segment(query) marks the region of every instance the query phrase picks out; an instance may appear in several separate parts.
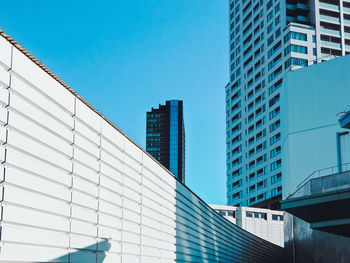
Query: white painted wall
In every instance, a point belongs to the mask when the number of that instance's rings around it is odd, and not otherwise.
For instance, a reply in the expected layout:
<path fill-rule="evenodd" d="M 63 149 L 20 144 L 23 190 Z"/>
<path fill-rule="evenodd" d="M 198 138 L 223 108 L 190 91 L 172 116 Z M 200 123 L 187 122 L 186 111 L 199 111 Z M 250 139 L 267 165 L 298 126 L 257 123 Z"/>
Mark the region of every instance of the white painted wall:
<path fill-rule="evenodd" d="M 253 235 L 235 226 L 220 216 L 187 188 L 180 183 L 145 152 L 46 73 L 32 61 L 0 36 L 0 140 L 1 182 L 0 186 L 1 206 L 1 239 L 0 262 L 128 262 L 274 262 L 281 254 L 280 248 Z"/>
<path fill-rule="evenodd" d="M 336 133 L 347 130 L 340 128 L 337 114 L 342 111 L 349 104 L 350 98 L 349 80 L 350 56 L 341 57 L 319 64 L 309 67 L 289 72 L 286 76 L 281 93 L 281 118 L 282 144 L 283 198 L 285 198 L 294 192 L 299 184 L 308 176 L 317 170 L 338 165 L 337 152 Z M 347 135 L 342 138 L 342 143 L 344 147 L 349 144 L 350 136 Z M 349 155 L 344 154 L 342 163 L 350 163 Z M 324 173 L 331 174 L 331 171 L 325 169 Z M 337 172 L 336 168 L 333 172 Z"/>
<path fill-rule="evenodd" d="M 240 207 L 220 205 L 214 205 L 210 204 L 210 208 L 211 207 L 225 218 L 231 222 L 235 224 L 241 228 L 257 236 L 282 247 L 284 246 L 284 235 L 283 212 L 267 209 L 248 207 Z M 229 211 L 234 212 L 234 216 L 230 216 L 228 213 Z M 262 214 L 267 215 L 263 217 L 262 218 Z M 223 212 L 225 213 L 223 216 Z"/>

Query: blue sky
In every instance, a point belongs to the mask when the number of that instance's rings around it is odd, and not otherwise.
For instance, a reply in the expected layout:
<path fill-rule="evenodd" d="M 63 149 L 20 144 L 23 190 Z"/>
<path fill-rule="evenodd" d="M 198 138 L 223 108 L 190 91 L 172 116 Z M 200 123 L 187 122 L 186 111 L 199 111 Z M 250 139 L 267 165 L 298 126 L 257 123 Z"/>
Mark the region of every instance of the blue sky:
<path fill-rule="evenodd" d="M 225 154 L 225 101 L 224 88 L 228 80 L 228 19 L 227 0 L 138 0 L 82 1 L 78 0 L 40 1 L 5 1 L 1 5 L 0 27 L 28 50 L 133 139 L 138 144 L 145 148 L 145 134 L 146 112 L 169 99 L 182 99 L 184 103 L 186 138 L 186 184 L 206 202 L 222 204 L 226 203 Z"/>

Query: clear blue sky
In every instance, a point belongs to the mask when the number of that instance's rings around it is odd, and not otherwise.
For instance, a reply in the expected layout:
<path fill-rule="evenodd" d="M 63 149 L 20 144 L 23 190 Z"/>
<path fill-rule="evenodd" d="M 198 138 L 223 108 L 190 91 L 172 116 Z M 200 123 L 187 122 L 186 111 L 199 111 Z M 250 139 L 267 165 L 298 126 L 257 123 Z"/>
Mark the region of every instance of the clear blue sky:
<path fill-rule="evenodd" d="M 146 111 L 170 99 L 182 99 L 184 103 L 187 163 L 186 172 L 186 184 L 206 202 L 226 204 L 225 153 L 225 96 L 224 88 L 228 80 L 228 0 L 136 0 L 82 1 L 78 0 L 42 1 L 2 1 L 1 6 L 0 27 L 28 50 L 101 112 L 105 115 L 141 146 L 145 148 L 145 133 Z"/>

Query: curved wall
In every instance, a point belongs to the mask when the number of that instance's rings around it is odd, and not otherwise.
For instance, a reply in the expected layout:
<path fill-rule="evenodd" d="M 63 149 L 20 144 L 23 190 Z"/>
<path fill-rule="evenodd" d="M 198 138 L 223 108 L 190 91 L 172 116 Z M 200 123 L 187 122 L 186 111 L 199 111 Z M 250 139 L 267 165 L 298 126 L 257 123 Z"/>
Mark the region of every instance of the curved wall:
<path fill-rule="evenodd" d="M 171 174 L 76 94 L 47 73 L 41 64 L 24 51 L 11 45 L 1 31 L 0 44 L 0 125 L 1 193 L 1 239 L 0 262 L 153 262 L 278 262 L 282 249 L 239 228 L 220 216 L 187 188 L 176 180 Z"/>

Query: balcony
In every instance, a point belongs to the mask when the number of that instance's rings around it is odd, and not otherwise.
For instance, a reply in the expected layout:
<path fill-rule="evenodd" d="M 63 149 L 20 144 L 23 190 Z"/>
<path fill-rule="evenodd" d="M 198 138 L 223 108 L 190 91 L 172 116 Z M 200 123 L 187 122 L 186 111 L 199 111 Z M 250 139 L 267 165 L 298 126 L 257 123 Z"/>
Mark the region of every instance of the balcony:
<path fill-rule="evenodd" d="M 350 237 L 350 169 L 350 164 L 345 164 L 341 166 L 336 166 L 314 172 L 307 179 L 297 190 L 297 191 L 286 199 L 281 201 L 282 209 L 302 219 L 310 224 L 310 228 L 322 231 L 345 236 Z M 326 173 L 330 171 L 330 175 L 319 176 Z M 341 171 L 337 173 L 331 173 L 337 170 Z M 347 170 L 344 172 L 340 172 L 343 170 Z"/>
<path fill-rule="evenodd" d="M 344 37 L 348 39 L 350 39 L 350 33 L 344 32 Z"/>
<path fill-rule="evenodd" d="M 336 24 L 340 24 L 340 19 L 338 18 L 333 17 L 325 15 L 320 15 L 320 20 L 322 20 L 322 21 Z"/>
<path fill-rule="evenodd" d="M 350 26 L 350 20 L 344 19 L 343 21 L 344 25 L 349 26 Z"/>
<path fill-rule="evenodd" d="M 343 7 L 343 12 L 346 13 L 350 14 L 350 8 L 346 7 Z"/>
<path fill-rule="evenodd" d="M 340 37 L 341 37 L 341 32 L 336 30 L 334 30 L 323 28 L 321 26 L 321 33 L 329 36 Z"/>
<path fill-rule="evenodd" d="M 319 7 L 323 9 L 334 11 L 339 12 L 340 10 L 339 6 L 337 5 L 330 4 L 328 3 L 319 2 Z"/>
<path fill-rule="evenodd" d="M 324 47 L 335 49 L 341 49 L 342 47 L 340 43 L 337 43 L 325 41 L 321 41 L 321 46 Z"/>

